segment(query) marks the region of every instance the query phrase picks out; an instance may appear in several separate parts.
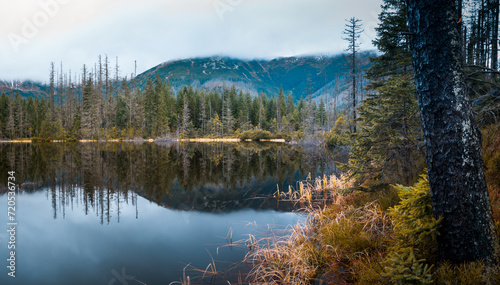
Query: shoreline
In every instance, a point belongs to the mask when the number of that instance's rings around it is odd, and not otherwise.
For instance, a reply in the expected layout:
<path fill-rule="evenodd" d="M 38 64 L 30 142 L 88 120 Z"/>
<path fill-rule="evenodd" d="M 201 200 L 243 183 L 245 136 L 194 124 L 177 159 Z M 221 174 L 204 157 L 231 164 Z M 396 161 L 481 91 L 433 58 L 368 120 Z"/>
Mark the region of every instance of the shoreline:
<path fill-rule="evenodd" d="M 42 140 L 35 142 L 31 139 L 0 140 L 0 143 L 24 143 L 28 144 L 35 143 L 58 143 L 75 142 L 82 143 L 105 142 L 147 142 L 151 143 L 156 142 L 198 142 L 202 143 L 219 142 L 237 143 L 240 142 L 265 142 L 286 143 L 286 139 L 267 139 L 253 140 L 249 139 L 229 138 L 200 138 L 178 139 L 169 139 L 167 140 L 160 138 L 156 139 L 120 139 L 98 140 L 84 139 L 75 141 L 59 140 L 44 141 Z"/>

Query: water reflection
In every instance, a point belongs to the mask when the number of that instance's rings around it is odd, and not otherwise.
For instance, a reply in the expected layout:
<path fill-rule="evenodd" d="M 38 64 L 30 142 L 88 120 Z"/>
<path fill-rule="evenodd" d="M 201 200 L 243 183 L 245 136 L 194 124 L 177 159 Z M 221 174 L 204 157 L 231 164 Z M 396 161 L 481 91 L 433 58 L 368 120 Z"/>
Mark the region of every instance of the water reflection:
<path fill-rule="evenodd" d="M 244 278 L 244 270 L 228 271 L 240 263 L 246 252 L 245 248 L 221 246 L 226 243 L 225 238 L 229 228 L 233 228 L 233 240 L 244 239 L 248 233 L 256 234 L 267 224 L 283 227 L 297 222 L 298 217 L 292 213 L 268 211 L 244 210 L 228 213 L 212 213 L 166 209 L 138 196 L 136 202 L 141 212 L 139 219 L 136 219 L 136 207 L 125 203 L 120 206 L 121 223 L 117 223 L 114 219 L 109 225 L 103 226 L 98 223 L 99 217 L 93 214 L 83 215 L 83 204 L 75 204 L 73 210 L 67 210 L 65 219 L 53 219 L 50 203 L 42 203 L 46 199 L 44 190 L 19 196 L 17 252 L 17 275 L 15 279 L 8 277 L 5 268 L 0 275 L 0 284 L 29 285 L 55 285 L 122 284 L 118 282 L 110 283 L 115 276 L 112 271 L 121 273 L 123 268 L 127 274 L 148 285 L 167 284 L 182 278 L 184 266 L 190 264 L 194 267 L 204 269 L 212 261 L 210 255 L 214 257 L 218 270 L 222 275 L 217 277 L 214 284 L 227 284 L 229 280 L 233 285 L 237 278 L 237 274 L 241 272 Z M 0 263 L 3 267 L 8 254 L 5 241 L 8 237 L 6 231 L 0 231 L 0 255 L 4 261 Z M 208 284 L 201 281 L 199 273 L 190 270 L 186 272 L 191 276 L 193 284 Z M 7 204 L 6 195 L 0 197 L 0 203 Z M 141 284 L 135 281 L 128 280 L 128 284 Z M 250 226 L 255 223 L 261 227 Z"/>
<path fill-rule="evenodd" d="M 23 181 L 22 189 L 29 192 L 45 187 L 49 189 L 47 194 L 52 203 L 54 219 L 65 216 L 66 209 L 77 203 L 84 205 L 85 214 L 92 212 L 100 216 L 101 223 L 108 223 L 114 214 L 119 222 L 121 204 L 128 203 L 134 205 L 139 195 L 164 207 L 175 209 L 214 212 L 223 212 L 247 208 L 288 210 L 290 206 L 283 203 L 279 204 L 271 196 L 278 188 L 287 190 L 289 185 L 295 186 L 296 181 L 304 179 L 309 173 L 316 174 L 335 172 L 332 160 L 323 152 L 305 152 L 300 148 L 282 144 L 241 143 L 237 144 L 180 144 L 84 143 L 82 144 L 8 144 L 0 145 L 0 181 L 6 181 L 8 170 L 15 170 L 17 181 Z"/>
<path fill-rule="evenodd" d="M 284 189 L 310 174 L 329 173 L 336 171 L 327 153 L 305 151 L 300 148 L 282 144 L 184 144 L 78 143 L 74 144 L 0 144 L 0 205 L 7 205 L 6 184 L 8 171 L 16 171 L 16 180 L 22 187 L 17 199 L 18 239 L 18 276 L 14 281 L 5 274 L 0 275 L 0 284 L 108 284 L 114 278 L 113 271 L 121 274 L 122 268 L 145 284 L 165 284 L 180 279 L 187 264 L 203 269 L 212 261 L 210 255 L 216 260 L 218 271 L 226 275 L 217 277 L 216 284 L 235 283 L 240 272 L 244 279 L 245 268 L 240 266 L 230 271 L 245 255 L 247 248 L 223 247 L 229 229 L 233 229 L 233 240 L 244 239 L 248 234 L 259 235 L 259 228 L 285 227 L 294 223 L 301 217 L 286 211 L 290 206 L 276 201 L 272 196 L 278 185 Z M 0 231 L 0 255 L 3 261 L 8 254 L 4 241 L 8 238 L 6 231 Z M 203 283 L 199 279 L 192 284 Z"/>

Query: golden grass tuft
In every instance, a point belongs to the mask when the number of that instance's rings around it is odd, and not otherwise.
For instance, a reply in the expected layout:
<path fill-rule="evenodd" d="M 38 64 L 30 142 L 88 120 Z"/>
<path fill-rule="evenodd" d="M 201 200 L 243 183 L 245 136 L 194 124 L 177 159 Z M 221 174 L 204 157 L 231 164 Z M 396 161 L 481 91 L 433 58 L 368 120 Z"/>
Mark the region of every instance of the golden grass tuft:
<path fill-rule="evenodd" d="M 278 190 L 274 195 L 277 199 L 295 202 L 299 213 L 307 215 L 307 219 L 291 228 L 287 235 L 247 241 L 250 250 L 245 261 L 252 262 L 253 268 L 246 279 L 250 284 L 410 284 L 500 284 L 500 274 L 498 270 L 486 269 L 482 263 L 471 263 L 459 265 L 439 264 L 434 256 L 435 231 L 439 222 L 433 219 L 425 176 L 412 187 L 388 187 L 375 192 L 365 192 L 353 191 L 352 184 L 343 178 L 322 176 L 315 179 L 308 177 L 306 181 L 299 183 L 297 189 L 290 188 L 285 191 Z M 422 201 L 422 208 L 415 207 L 415 201 Z M 418 208 L 418 215 L 411 214 Z"/>
<path fill-rule="evenodd" d="M 358 270 L 369 260 L 378 260 L 387 250 L 387 242 L 392 239 L 392 223 L 391 219 L 376 202 L 368 203 L 360 207 L 355 207 L 349 202 L 353 193 L 349 194 L 352 184 L 345 181 L 345 177 L 338 178 L 333 175 L 329 177 L 325 176 L 313 180 L 309 179 L 299 185 L 298 189 L 289 188 L 287 192 L 278 192 L 274 195 L 282 199 L 295 201 L 300 208 L 300 212 L 306 214 L 308 218 L 305 222 L 295 225 L 285 237 L 276 237 L 260 240 L 252 251 L 248 253 L 246 259 L 252 262 L 254 266 L 248 277 L 250 284 L 310 284 L 316 282 L 324 282 L 321 284 L 336 284 L 351 283 L 357 280 L 358 271 L 368 276 L 367 270 Z M 381 275 L 376 273 L 378 279 Z"/>

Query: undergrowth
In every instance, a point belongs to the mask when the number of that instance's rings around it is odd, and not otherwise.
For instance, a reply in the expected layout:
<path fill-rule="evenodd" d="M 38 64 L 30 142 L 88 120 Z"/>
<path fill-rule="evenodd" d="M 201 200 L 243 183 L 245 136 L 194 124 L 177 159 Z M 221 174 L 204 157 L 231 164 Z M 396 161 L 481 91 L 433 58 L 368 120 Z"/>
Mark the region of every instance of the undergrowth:
<path fill-rule="evenodd" d="M 497 228 L 500 229 L 500 123 L 486 127 L 482 130 L 483 136 L 483 156 L 485 168 L 485 175 L 487 182 L 490 195 L 490 200 L 492 205 L 493 215 L 497 225 Z"/>
<path fill-rule="evenodd" d="M 437 257 L 436 237 L 439 233 L 439 220 L 433 219 L 429 185 L 426 175 L 422 175 L 421 179 L 412 187 L 394 186 L 372 193 L 352 191 L 352 184 L 334 176 L 317 178 L 300 183 L 297 189 L 290 188 L 286 191 L 278 191 L 274 194 L 278 199 L 295 201 L 303 214 L 307 214 L 307 220 L 301 224 L 296 225 L 288 236 L 254 241 L 252 248 L 245 259 L 253 263 L 253 268 L 247 279 L 250 284 L 451 284 L 500 284 L 500 275 L 498 271 L 488 270 L 482 262 L 455 265 L 440 263 Z"/>

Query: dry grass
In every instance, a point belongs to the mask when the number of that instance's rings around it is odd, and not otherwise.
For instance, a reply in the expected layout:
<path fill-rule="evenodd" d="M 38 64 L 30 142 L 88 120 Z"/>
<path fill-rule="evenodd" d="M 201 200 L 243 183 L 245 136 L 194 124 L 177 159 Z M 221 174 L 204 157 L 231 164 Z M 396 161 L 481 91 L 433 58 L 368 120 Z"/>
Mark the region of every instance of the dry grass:
<path fill-rule="evenodd" d="M 308 217 L 306 221 L 293 227 L 288 235 L 279 237 L 272 237 L 254 242 L 252 249 L 247 255 L 246 259 L 252 262 L 254 266 L 248 277 L 249 284 L 310 284 L 316 282 L 323 284 L 343 284 L 355 282 L 357 273 L 353 271 L 356 267 L 359 271 L 360 264 L 365 264 L 367 260 L 379 260 L 386 250 L 388 241 L 392 239 L 392 222 L 389 216 L 382 210 L 380 205 L 374 202 L 365 204 L 361 207 L 354 207 L 351 202 L 355 199 L 348 192 L 352 185 L 341 178 L 324 176 L 313 180 L 309 179 L 303 183 L 299 183 L 298 189 L 289 188 L 287 192 L 276 191 L 275 196 L 284 200 L 293 200 Z"/>
<path fill-rule="evenodd" d="M 295 201 L 300 213 L 307 215 L 307 220 L 292 227 L 287 235 L 280 235 L 258 240 L 248 240 L 250 250 L 246 257 L 247 261 L 252 262 L 253 267 L 246 281 L 250 284 L 399 284 L 398 276 L 392 276 L 394 272 L 389 272 L 388 266 L 407 263 L 408 260 L 401 257 L 392 263 L 395 255 L 388 254 L 404 242 L 394 230 L 394 217 L 390 216 L 388 209 L 396 205 L 400 202 L 396 189 L 392 187 L 371 193 L 361 192 L 352 192 L 352 184 L 344 181 L 346 177 L 324 176 L 312 180 L 309 176 L 306 181 L 299 183 L 298 189 L 289 188 L 288 191 L 276 191 L 275 197 L 281 200 Z M 499 284 L 500 274 L 498 270 L 485 271 L 483 263 L 475 263 L 452 266 L 445 264 L 429 264 L 422 259 L 416 263 L 426 270 L 414 271 L 423 274 L 419 280 L 427 279 L 428 283 L 439 284 Z"/>
<path fill-rule="evenodd" d="M 239 142 L 242 140 L 238 138 L 193 138 L 191 139 L 179 139 L 176 141 L 183 142 Z"/>
<path fill-rule="evenodd" d="M 274 195 L 279 200 L 293 201 L 298 209 L 297 212 L 305 215 L 307 219 L 285 230 L 260 239 L 250 234 L 246 240 L 233 241 L 233 232 L 230 228 L 226 236 L 227 246 L 247 246 L 248 252 L 244 261 L 251 264 L 252 268 L 245 280 L 245 284 L 370 284 L 396 284 L 387 268 L 389 253 L 399 244 L 398 237 L 394 231 L 394 218 L 389 215 L 388 209 L 399 203 L 397 192 L 393 187 L 370 193 L 352 191 L 352 183 L 346 182 L 345 177 L 325 176 L 314 179 L 309 176 L 306 181 L 299 183 L 297 189 L 290 187 L 287 191 L 277 190 Z M 494 271 L 486 274 L 482 263 L 474 263 L 455 266 L 440 264 L 428 267 L 431 272 L 434 284 L 490 284 L 498 284 L 500 272 Z M 210 284 L 222 273 L 218 273 L 214 259 L 204 270 L 193 269 L 201 275 L 203 283 Z M 183 279 L 174 284 L 191 284 L 192 280 L 184 273 Z M 243 283 L 240 275 L 239 285 Z"/>

